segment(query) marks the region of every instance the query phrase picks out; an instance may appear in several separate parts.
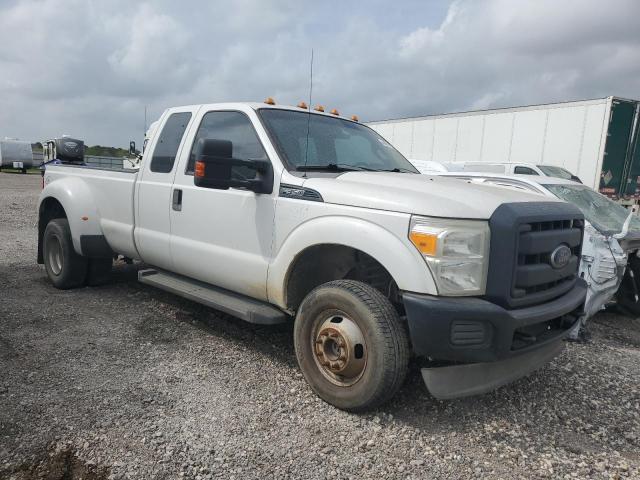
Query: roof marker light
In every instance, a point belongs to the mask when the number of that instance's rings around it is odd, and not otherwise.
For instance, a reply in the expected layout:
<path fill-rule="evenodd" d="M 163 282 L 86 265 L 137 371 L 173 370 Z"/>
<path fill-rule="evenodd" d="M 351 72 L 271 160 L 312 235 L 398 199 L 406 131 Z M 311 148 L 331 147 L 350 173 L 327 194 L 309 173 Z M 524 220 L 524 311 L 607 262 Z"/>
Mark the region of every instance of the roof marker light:
<path fill-rule="evenodd" d="M 302 101 L 296 106 L 299 108 L 304 109 L 308 109 L 308 108 L 307 104 L 303 101 Z"/>
<path fill-rule="evenodd" d="M 359 122 L 359 119 L 357 115 L 352 115 L 351 117 L 351 121 L 352 120 L 356 122 Z"/>
<path fill-rule="evenodd" d="M 333 109 L 329 112 L 333 115 L 337 115 L 335 116 L 339 115 L 339 114 L 338 110 L 334 108 L 335 109 Z"/>
<path fill-rule="evenodd" d="M 267 97 L 264 101 L 264 103 L 270 105 L 274 105 L 276 104 L 274 99 L 271 97 Z"/>
<path fill-rule="evenodd" d="M 324 112 L 324 107 L 321 105 L 317 105 L 315 108 L 315 110 L 320 112 Z"/>

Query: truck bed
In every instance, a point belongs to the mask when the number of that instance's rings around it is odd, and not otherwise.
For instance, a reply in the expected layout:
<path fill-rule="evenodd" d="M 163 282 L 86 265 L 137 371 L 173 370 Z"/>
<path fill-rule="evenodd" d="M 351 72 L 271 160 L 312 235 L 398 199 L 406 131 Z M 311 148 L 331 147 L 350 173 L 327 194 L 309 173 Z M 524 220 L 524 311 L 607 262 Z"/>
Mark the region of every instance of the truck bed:
<path fill-rule="evenodd" d="M 46 182 L 50 183 L 61 177 L 74 179 L 80 184 L 78 188 L 87 188 L 92 194 L 87 198 L 93 198 L 95 202 L 95 210 L 99 213 L 98 217 L 99 224 L 107 242 L 114 252 L 138 259 L 138 255 L 133 236 L 134 224 L 134 196 L 135 186 L 138 170 L 132 169 L 118 169 L 69 165 L 51 165 L 46 167 Z"/>

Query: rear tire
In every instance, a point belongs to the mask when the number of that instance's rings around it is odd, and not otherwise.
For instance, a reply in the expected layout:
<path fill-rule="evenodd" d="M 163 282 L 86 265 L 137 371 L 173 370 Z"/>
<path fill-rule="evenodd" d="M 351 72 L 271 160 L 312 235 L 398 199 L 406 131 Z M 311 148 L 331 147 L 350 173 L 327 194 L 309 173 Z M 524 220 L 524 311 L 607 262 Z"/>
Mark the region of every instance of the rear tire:
<path fill-rule="evenodd" d="M 43 252 L 45 269 L 49 278 L 55 287 L 61 289 L 68 289 L 78 287 L 83 285 L 86 279 L 88 262 L 86 257 L 77 254 L 74 250 L 68 220 L 65 218 L 58 218 L 50 221 L 45 230 L 43 238 Z"/>
<path fill-rule="evenodd" d="M 112 258 L 90 258 L 88 264 L 88 268 L 86 280 L 87 284 L 91 286 L 98 286 L 108 283 L 111 277 L 111 273 L 113 262 Z"/>
<path fill-rule="evenodd" d="M 338 280 L 321 285 L 307 295 L 299 308 L 294 327 L 294 344 L 299 365 L 309 385 L 323 400 L 343 410 L 355 412 L 373 408 L 391 399 L 402 386 L 408 369 L 409 345 L 407 334 L 396 311 L 390 302 L 381 292 L 362 282 L 350 280 Z"/>

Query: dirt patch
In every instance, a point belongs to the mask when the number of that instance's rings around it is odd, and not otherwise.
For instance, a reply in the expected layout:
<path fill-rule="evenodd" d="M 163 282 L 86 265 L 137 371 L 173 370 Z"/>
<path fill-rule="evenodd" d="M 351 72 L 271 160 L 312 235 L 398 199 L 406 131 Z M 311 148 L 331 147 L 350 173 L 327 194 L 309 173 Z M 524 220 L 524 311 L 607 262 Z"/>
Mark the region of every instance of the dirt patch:
<path fill-rule="evenodd" d="M 13 480 L 88 480 L 106 480 L 109 476 L 110 472 L 108 467 L 98 465 L 92 461 L 83 461 L 79 459 L 76 453 L 76 449 L 70 444 L 64 444 L 51 446 L 48 451 L 46 456 L 39 461 L 30 465 L 22 465 L 11 471 L 4 471 L 0 469 L 0 478 L 5 478 Z"/>

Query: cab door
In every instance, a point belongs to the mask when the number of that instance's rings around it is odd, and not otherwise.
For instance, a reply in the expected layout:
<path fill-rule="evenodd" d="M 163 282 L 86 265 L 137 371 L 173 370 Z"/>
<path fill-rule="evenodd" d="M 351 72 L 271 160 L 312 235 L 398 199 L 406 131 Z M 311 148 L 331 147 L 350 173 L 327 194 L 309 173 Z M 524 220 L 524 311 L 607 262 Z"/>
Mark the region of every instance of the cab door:
<path fill-rule="evenodd" d="M 195 135 L 190 135 L 190 144 L 182 151 L 180 167 L 176 173 L 172 195 L 180 201 L 171 209 L 171 251 L 176 271 L 186 276 L 262 300 L 267 298 L 266 288 L 267 272 L 271 251 L 276 198 L 278 190 L 275 185 L 272 194 L 257 194 L 244 188 L 231 188 L 224 190 L 199 187 L 194 185 L 195 148 L 198 141 L 203 138 L 232 141 L 232 158 L 248 160 L 269 160 L 262 141 L 251 120 L 256 114 L 251 110 L 219 110 L 202 107 L 195 121 L 197 128 Z M 232 175 L 237 179 L 253 178 L 256 172 L 246 167 L 233 166 Z M 266 134 L 263 130 L 261 134 L 266 140 Z"/>
<path fill-rule="evenodd" d="M 170 247 L 171 220 L 170 216 L 172 201 L 171 195 L 173 179 L 176 169 L 176 160 L 183 145 L 188 129 L 197 110 L 196 106 L 168 110 L 161 120 L 162 130 L 154 137 L 149 154 L 142 166 L 136 186 L 136 213 L 134 234 L 137 248 L 142 260 L 153 266 L 173 271 Z"/>

